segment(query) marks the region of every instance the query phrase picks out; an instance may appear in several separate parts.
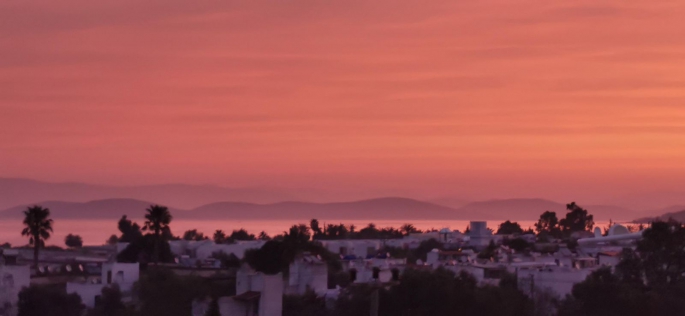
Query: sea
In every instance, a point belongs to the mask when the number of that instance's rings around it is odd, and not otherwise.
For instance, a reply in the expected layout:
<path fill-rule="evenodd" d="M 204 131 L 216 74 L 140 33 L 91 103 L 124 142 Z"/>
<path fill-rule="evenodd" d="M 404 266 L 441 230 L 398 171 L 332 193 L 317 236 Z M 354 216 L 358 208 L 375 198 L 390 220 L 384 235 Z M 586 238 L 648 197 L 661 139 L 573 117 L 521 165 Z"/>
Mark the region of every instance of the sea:
<path fill-rule="evenodd" d="M 281 234 L 294 224 L 309 224 L 309 221 L 285 220 L 177 220 L 170 224 L 173 235 L 181 236 L 187 230 L 196 229 L 210 238 L 216 230 L 220 229 L 230 234 L 231 231 L 243 228 L 252 234 L 258 235 L 262 230 L 271 236 Z M 64 247 L 64 239 L 66 235 L 73 234 L 81 236 L 85 245 L 103 245 L 112 234 L 121 235 L 117 228 L 118 219 L 96 220 L 58 219 L 53 222 L 53 233 L 45 244 Z M 362 220 L 358 221 L 342 220 L 321 220 L 320 224 L 354 224 L 359 230 L 371 223 L 375 224 L 377 228 L 388 227 L 398 228 L 404 224 L 411 223 L 417 228 L 423 230 L 448 228 L 454 230 L 464 231 L 470 222 L 465 220 Z M 0 220 L 0 244 L 8 242 L 13 246 L 20 246 L 28 244 L 28 237 L 21 236 L 22 224 L 21 220 Z M 536 221 L 517 221 L 523 229 L 533 228 Z M 493 220 L 487 222 L 488 227 L 494 230 L 505 220 Z M 607 227 L 608 221 L 596 221 L 595 227 Z M 142 220 L 132 219 L 142 226 Z"/>

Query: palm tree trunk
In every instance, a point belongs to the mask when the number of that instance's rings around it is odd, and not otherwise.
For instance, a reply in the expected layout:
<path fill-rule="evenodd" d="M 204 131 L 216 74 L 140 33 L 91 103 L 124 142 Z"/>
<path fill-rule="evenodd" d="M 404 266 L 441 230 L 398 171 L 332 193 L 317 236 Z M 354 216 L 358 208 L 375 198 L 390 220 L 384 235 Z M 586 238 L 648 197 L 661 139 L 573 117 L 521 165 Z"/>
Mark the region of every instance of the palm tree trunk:
<path fill-rule="evenodd" d="M 153 261 L 155 266 L 159 265 L 158 264 L 159 256 L 159 250 L 160 236 L 160 232 L 157 230 L 155 233 L 155 240 L 153 257 Z"/>
<path fill-rule="evenodd" d="M 39 246 L 40 245 L 39 243 L 40 241 L 38 237 L 40 236 L 34 236 L 34 266 L 36 270 L 36 274 L 38 271 L 38 264 Z"/>

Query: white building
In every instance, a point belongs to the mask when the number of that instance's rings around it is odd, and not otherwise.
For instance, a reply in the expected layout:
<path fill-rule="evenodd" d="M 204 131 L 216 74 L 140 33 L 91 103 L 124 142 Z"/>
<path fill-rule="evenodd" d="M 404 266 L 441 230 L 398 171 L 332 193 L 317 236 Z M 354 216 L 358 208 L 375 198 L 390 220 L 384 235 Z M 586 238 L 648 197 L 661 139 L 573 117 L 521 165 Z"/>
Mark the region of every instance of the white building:
<path fill-rule="evenodd" d="M 470 221 L 470 230 L 468 238 L 469 245 L 477 249 L 482 249 L 488 246 L 490 242 L 495 240 L 497 238 L 491 234 L 493 233 L 487 228 L 487 222 L 483 221 Z"/>
<path fill-rule="evenodd" d="M 438 249 L 434 249 L 427 254 L 426 264 L 435 268 L 441 265 L 448 264 L 453 264 L 471 262 L 476 259 L 476 254 L 472 250 L 454 251 L 443 251 Z"/>
<path fill-rule="evenodd" d="M 220 314 L 223 316 L 282 316 L 282 311 L 284 288 L 283 275 L 279 273 L 275 275 L 268 275 L 255 271 L 247 265 L 243 265 L 238 271 L 236 275 L 236 295 L 228 297 L 221 297 L 217 299 Z M 197 300 L 193 302 L 192 311 L 192 316 L 204 316 L 209 308 L 210 302 L 208 298 L 203 300 Z"/>
<path fill-rule="evenodd" d="M 267 242 L 262 240 L 246 241 L 240 241 L 230 244 L 218 244 L 211 240 L 194 241 L 182 240 L 169 241 L 171 252 L 177 257 L 187 256 L 193 259 L 204 260 L 211 258 L 213 253 L 222 252 L 228 255 L 233 254 L 239 259 L 243 258 L 246 251 L 250 249 L 259 249 Z"/>
<path fill-rule="evenodd" d="M 195 251 L 195 258 L 201 260 L 205 260 L 211 258 L 212 254 L 218 252 L 222 252 L 228 255 L 231 254 L 235 255 L 239 259 L 243 259 L 246 251 L 252 249 L 259 249 L 267 242 L 262 240 L 257 240 L 253 241 L 239 241 L 235 243 L 231 244 L 217 244 L 213 242 L 204 244 L 198 247 Z"/>
<path fill-rule="evenodd" d="M 598 253 L 598 264 L 602 266 L 605 266 L 614 267 L 620 263 L 621 259 L 622 252 L 620 251 L 603 251 Z"/>
<path fill-rule="evenodd" d="M 319 257 L 307 253 L 300 255 L 290 264 L 289 273 L 289 280 L 286 286 L 285 291 L 286 294 L 295 294 L 302 295 L 308 290 L 313 290 L 317 295 L 324 296 L 328 288 L 328 271 L 327 264 Z"/>
<path fill-rule="evenodd" d="M 382 245 L 381 240 L 351 240 L 323 240 L 319 242 L 329 251 L 343 256 L 354 256 L 364 258 L 368 256 L 375 256 Z"/>
<path fill-rule="evenodd" d="M 410 235 L 405 237 L 401 239 L 389 239 L 384 241 L 384 246 L 386 246 L 404 249 L 415 249 L 419 247 L 421 243 L 425 239 L 414 237 Z"/>
<path fill-rule="evenodd" d="M 19 253 L 17 250 L 5 249 L 2 253 L 2 257 L 0 257 L 0 315 L 15 315 L 17 312 L 18 295 L 22 288 L 30 286 L 30 269 L 28 265 L 17 265 L 16 260 Z"/>
<path fill-rule="evenodd" d="M 446 264 L 441 266 L 442 268 L 453 272 L 458 276 L 462 271 L 471 274 L 476 280 L 479 285 L 491 285 L 495 286 L 499 284 L 500 280 L 506 271 L 506 267 L 500 264 L 490 263 L 481 264 L 477 263 L 459 263 L 455 264 Z"/>
<path fill-rule="evenodd" d="M 395 258 L 391 258 L 384 256 L 377 256 L 372 258 L 366 259 L 359 258 L 350 260 L 341 260 L 343 271 L 349 272 L 352 283 L 386 282 L 389 282 L 394 280 L 398 280 L 401 273 L 406 267 L 406 259 Z"/>
<path fill-rule="evenodd" d="M 124 297 L 130 296 L 130 292 L 134 284 L 139 278 L 139 263 L 107 263 L 103 265 L 100 279 L 96 280 L 80 282 L 67 282 L 67 293 L 75 293 L 80 296 L 84 305 L 90 308 L 94 307 L 96 302 L 101 294 L 102 289 L 113 284 L 117 284 Z"/>

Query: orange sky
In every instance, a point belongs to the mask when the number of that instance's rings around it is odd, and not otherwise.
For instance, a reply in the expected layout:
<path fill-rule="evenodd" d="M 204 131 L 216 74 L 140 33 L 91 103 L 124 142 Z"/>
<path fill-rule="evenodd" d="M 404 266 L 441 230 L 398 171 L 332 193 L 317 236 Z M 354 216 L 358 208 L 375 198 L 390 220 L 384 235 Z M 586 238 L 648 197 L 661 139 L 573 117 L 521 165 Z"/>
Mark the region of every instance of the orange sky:
<path fill-rule="evenodd" d="M 469 198 L 536 196 L 553 198 L 594 200 L 644 190 L 672 190 L 682 186 L 685 170 L 685 1 L 522 1 L 500 0 L 468 1 L 222 1 L 46 0 L 42 1 L 0 1 L 0 175 L 44 180 L 120 184 L 179 182 L 243 186 L 307 187 L 348 192 L 434 196 L 448 194 Z"/>

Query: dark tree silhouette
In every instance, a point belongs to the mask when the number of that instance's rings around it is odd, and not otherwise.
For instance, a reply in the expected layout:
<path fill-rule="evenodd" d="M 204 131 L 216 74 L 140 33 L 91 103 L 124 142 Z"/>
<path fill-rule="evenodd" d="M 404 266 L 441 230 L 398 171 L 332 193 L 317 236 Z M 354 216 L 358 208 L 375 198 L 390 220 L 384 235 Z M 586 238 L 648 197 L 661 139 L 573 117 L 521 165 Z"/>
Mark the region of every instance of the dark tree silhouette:
<path fill-rule="evenodd" d="M 215 298 L 210 301 L 209 306 L 204 316 L 221 316 L 217 299 Z"/>
<path fill-rule="evenodd" d="M 128 315 L 126 307 L 122 301 L 122 294 L 117 283 L 110 286 L 102 288 L 99 302 L 95 306 L 86 316 L 121 316 Z"/>
<path fill-rule="evenodd" d="M 559 238 L 560 236 L 559 220 L 558 219 L 555 212 L 547 211 L 541 214 L 539 219 L 535 225 L 535 229 L 540 236 L 549 236 Z"/>
<path fill-rule="evenodd" d="M 323 234 L 323 232 L 317 219 L 312 219 L 310 222 L 310 227 L 312 232 L 315 239 L 321 235 Z"/>
<path fill-rule="evenodd" d="M 29 244 L 34 246 L 34 267 L 38 269 L 38 263 L 39 249 L 44 246 L 45 240 L 49 239 L 50 235 L 53 230 L 52 226 L 53 220 L 49 218 L 50 214 L 49 209 L 37 206 L 28 207 L 24 212 L 24 218 L 23 223 L 25 227 L 22 231 L 21 234 L 29 237 Z"/>
<path fill-rule="evenodd" d="M 153 233 L 155 241 L 153 256 L 153 261 L 156 265 L 159 260 L 159 250 L 164 239 L 163 233 L 169 231 L 169 225 L 172 219 L 172 217 L 167 207 L 156 205 L 152 205 L 146 210 L 145 219 L 145 225 L 142 230 L 154 232 Z"/>
<path fill-rule="evenodd" d="M 422 231 L 418 230 L 413 224 L 406 223 L 408 224 L 405 224 L 400 227 L 400 231 L 406 236 L 407 236 L 412 233 L 418 233 Z"/>
<path fill-rule="evenodd" d="M 79 248 L 83 246 L 83 242 L 82 237 L 78 235 L 68 234 L 65 238 L 65 245 L 70 248 Z"/>
<path fill-rule="evenodd" d="M 639 254 L 640 264 L 643 268 L 644 275 L 651 286 L 681 285 L 685 285 L 685 228 L 682 224 L 674 222 L 654 222 L 650 228 L 646 229 L 643 233 L 643 239 L 639 241 L 636 249 Z"/>
<path fill-rule="evenodd" d="M 80 296 L 74 293 L 68 295 L 65 290 L 43 285 L 32 285 L 23 289 L 19 292 L 18 307 L 18 316 L 81 316 L 84 309 Z"/>
<path fill-rule="evenodd" d="M 308 226 L 303 224 L 294 225 L 290 228 L 288 232 L 285 232 L 284 241 L 286 243 L 295 246 L 293 247 L 298 247 L 301 245 L 308 243 L 311 237 L 310 231 Z"/>
<path fill-rule="evenodd" d="M 559 316 L 574 315 L 606 316 L 641 315 L 683 315 L 685 310 L 685 300 L 681 299 L 685 296 L 685 228 L 679 223 L 656 222 L 643 232 L 643 238 L 637 242 L 636 250 L 624 249 L 621 260 L 613 274 L 610 268 L 602 268 L 594 272 L 584 281 L 575 285 L 571 296 L 566 298 L 560 308 Z"/>
<path fill-rule="evenodd" d="M 494 241 L 491 240 L 489 244 L 485 249 L 480 252 L 479 252 L 477 257 L 483 259 L 493 259 L 496 255 L 497 246 L 495 245 Z"/>
<path fill-rule="evenodd" d="M 587 210 L 583 209 L 574 202 L 566 205 L 569 211 L 564 219 L 561 219 L 559 223 L 562 230 L 566 233 L 570 233 L 582 231 L 588 231 L 592 229 L 594 225 L 593 216 L 589 214 Z"/>
<path fill-rule="evenodd" d="M 518 252 L 521 252 L 527 249 L 531 246 L 527 241 L 521 238 L 516 238 L 506 242 L 506 246 Z"/>
<path fill-rule="evenodd" d="M 249 234 L 245 229 L 241 228 L 241 229 L 233 231 L 229 238 L 232 241 L 241 240 L 245 241 L 246 240 L 256 240 L 256 238 L 253 234 Z"/>
<path fill-rule="evenodd" d="M 197 231 L 197 229 L 193 229 L 191 230 L 187 230 L 183 235 L 182 239 L 184 240 L 195 241 L 199 241 L 209 239 L 202 233 Z"/>
<path fill-rule="evenodd" d="M 216 230 L 213 236 L 213 239 L 215 243 L 219 244 L 224 243 L 227 241 L 227 237 L 224 231 L 222 230 Z"/>
<path fill-rule="evenodd" d="M 523 230 L 520 225 L 516 222 L 512 222 L 508 220 L 499 225 L 499 227 L 496 233 L 496 234 L 501 235 L 522 234 Z"/>
<path fill-rule="evenodd" d="M 284 242 L 271 240 L 265 243 L 261 248 L 257 249 L 249 250 L 245 252 L 245 261 L 253 268 L 258 271 L 271 275 L 284 271 L 288 268 L 289 263 L 289 259 L 287 252 L 287 247 Z"/>
<path fill-rule="evenodd" d="M 110 245 L 114 245 L 118 243 L 120 238 L 113 234 L 113 235 L 110 236 L 106 242 L 106 244 Z"/>
<path fill-rule="evenodd" d="M 258 237 L 259 240 L 267 240 L 265 241 L 271 240 L 271 237 L 264 231 L 260 232 L 260 233 Z"/>
<path fill-rule="evenodd" d="M 139 225 L 129 220 L 125 214 L 121 218 L 118 223 L 118 228 L 121 233 L 121 237 L 118 240 L 118 242 L 129 243 L 135 242 L 142 237 L 142 233 Z"/>

